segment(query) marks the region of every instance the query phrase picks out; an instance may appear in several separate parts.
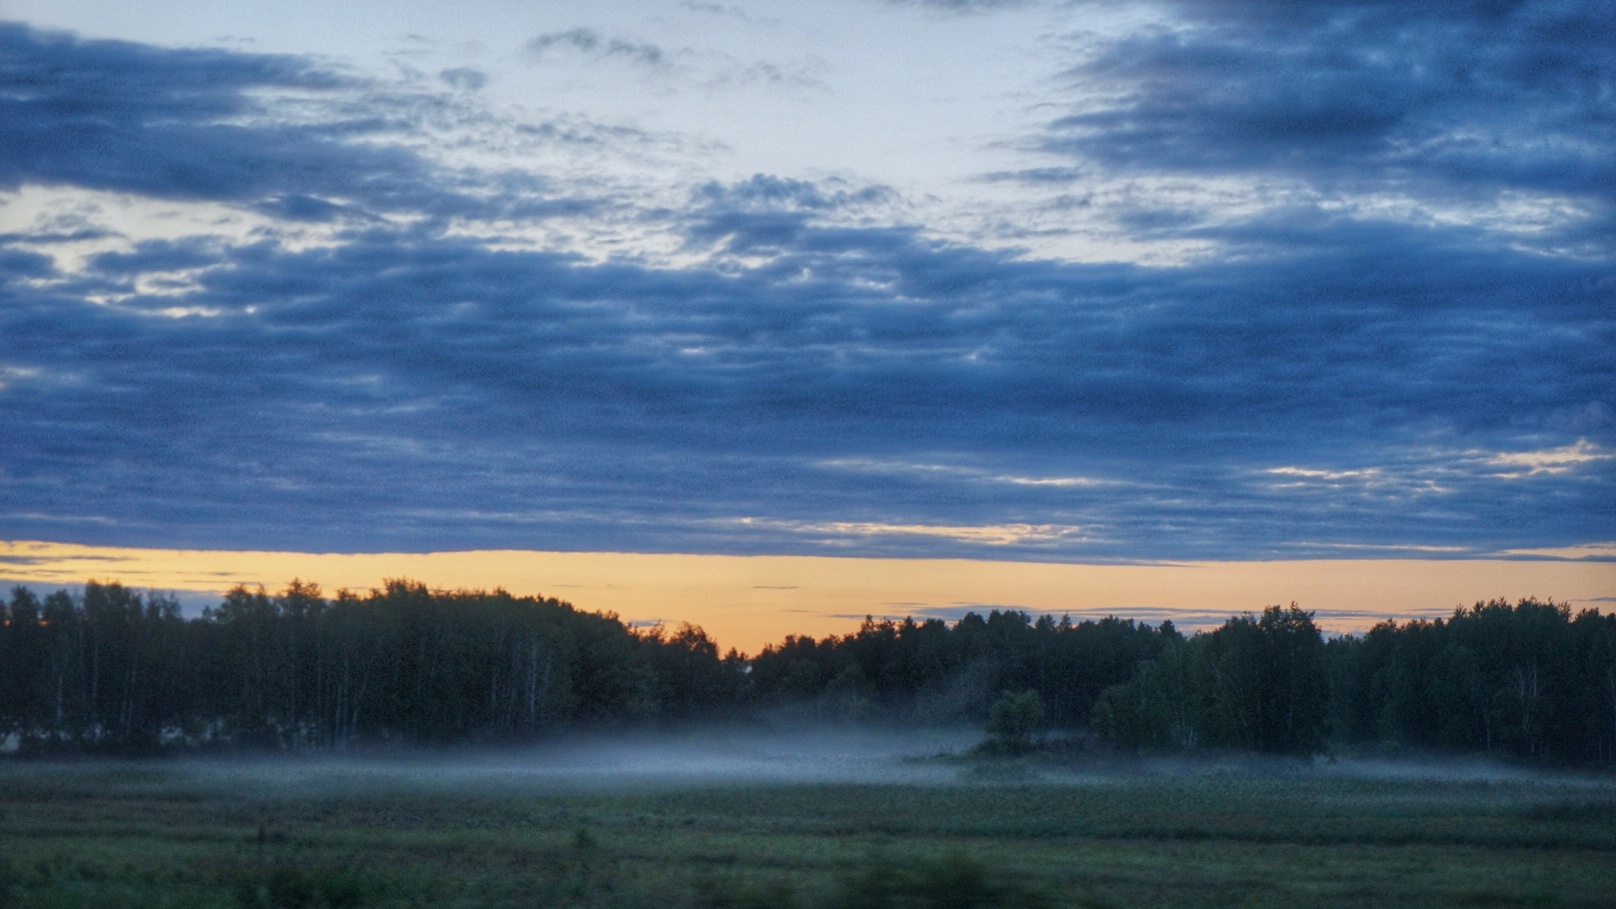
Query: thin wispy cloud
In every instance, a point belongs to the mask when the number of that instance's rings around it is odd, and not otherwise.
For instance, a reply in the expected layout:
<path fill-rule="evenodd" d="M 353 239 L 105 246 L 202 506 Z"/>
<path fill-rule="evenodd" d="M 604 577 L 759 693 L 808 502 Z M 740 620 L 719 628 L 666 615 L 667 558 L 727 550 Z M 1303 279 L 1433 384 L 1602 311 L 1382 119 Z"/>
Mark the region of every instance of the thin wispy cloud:
<path fill-rule="evenodd" d="M 656 69 L 667 66 L 671 55 L 653 43 L 606 35 L 592 28 L 575 28 L 564 31 L 547 33 L 528 40 L 524 48 L 536 60 L 540 60 L 556 49 L 563 49 L 595 58 L 618 58 L 634 64 Z"/>

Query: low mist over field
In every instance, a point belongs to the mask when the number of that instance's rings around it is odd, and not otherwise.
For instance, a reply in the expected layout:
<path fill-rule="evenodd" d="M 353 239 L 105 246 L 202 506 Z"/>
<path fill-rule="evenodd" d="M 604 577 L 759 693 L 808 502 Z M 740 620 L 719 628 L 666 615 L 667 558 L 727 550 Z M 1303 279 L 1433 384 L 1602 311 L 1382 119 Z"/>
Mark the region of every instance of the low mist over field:
<path fill-rule="evenodd" d="M 537 745 L 446 749 L 374 748 L 335 753 L 212 755 L 148 761 L 76 759 L 65 762 L 0 764 L 0 779 L 15 766 L 24 777 L 36 766 L 54 766 L 70 789 L 76 782 L 110 793 L 141 791 L 158 780 L 243 799 L 420 791 L 466 794 L 512 792 L 588 792 L 814 786 L 1084 786 L 1162 781 L 1268 780 L 1460 784 L 1524 784 L 1616 798 L 1616 777 L 1516 766 L 1494 760 L 1433 755 L 1404 758 L 1294 758 L 1229 752 L 1179 756 L 1131 756 L 1076 747 L 1012 757 L 981 754 L 982 732 L 965 727 L 908 729 L 838 724 L 767 728 L 753 725 L 670 732 L 578 734 Z"/>
<path fill-rule="evenodd" d="M 980 732 L 963 728 L 901 731 L 873 728 L 823 728 L 796 730 L 715 729 L 663 734 L 578 735 L 539 745 L 506 748 L 438 750 L 393 750 L 317 756 L 229 757 L 188 759 L 175 763 L 200 780 L 228 784 L 243 777 L 266 784 L 388 788 L 397 786 L 577 788 L 610 789 L 619 787 L 842 783 L 947 783 L 960 777 L 958 767 L 929 759 L 964 750 L 982 740 Z"/>

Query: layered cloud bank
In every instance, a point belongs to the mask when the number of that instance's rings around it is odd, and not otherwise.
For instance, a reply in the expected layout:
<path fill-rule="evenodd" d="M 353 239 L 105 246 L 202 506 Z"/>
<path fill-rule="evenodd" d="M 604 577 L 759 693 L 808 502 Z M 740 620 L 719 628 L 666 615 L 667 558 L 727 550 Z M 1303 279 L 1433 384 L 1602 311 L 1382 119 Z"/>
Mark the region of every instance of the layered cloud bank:
<path fill-rule="evenodd" d="M 1088 30 L 1083 5 L 1039 13 L 1037 97 L 1001 100 L 1020 125 L 1010 133 L 964 124 L 962 143 L 1005 166 L 937 180 L 944 196 L 855 168 L 739 176 L 720 136 L 574 110 L 520 108 L 492 96 L 503 71 L 460 64 L 376 73 L 318 56 L 114 41 L 16 23 L 0 26 L 0 414 L 0 537 L 129 546 L 360 551 L 487 548 L 1137 561 L 1375 556 L 1610 558 L 1616 480 L 1616 53 L 1610 4 L 1275 4 L 1182 2 Z M 849 93 L 832 58 L 798 66 L 658 43 L 586 22 L 502 38 L 512 73 L 599 67 L 667 93 L 776 91 L 781 104 L 829 105 Z M 917 36 L 963 17 L 1027 16 L 1035 4 L 870 5 L 870 16 L 912 18 Z M 751 23 L 746 10 L 687 3 L 683 16 Z"/>

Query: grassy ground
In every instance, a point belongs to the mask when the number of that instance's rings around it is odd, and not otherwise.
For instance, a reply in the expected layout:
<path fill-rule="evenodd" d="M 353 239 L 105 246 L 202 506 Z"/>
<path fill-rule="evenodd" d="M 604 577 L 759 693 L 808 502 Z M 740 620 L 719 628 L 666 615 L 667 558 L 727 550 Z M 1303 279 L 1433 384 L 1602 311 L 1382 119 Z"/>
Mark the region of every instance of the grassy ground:
<path fill-rule="evenodd" d="M 1326 772 L 1279 778 L 1239 772 L 1135 775 L 1033 781 L 962 775 L 960 784 L 655 784 L 648 780 L 580 785 L 492 773 L 357 772 L 340 765 L 281 762 L 242 767 L 177 764 L 0 764 L 0 907 L 403 907 L 407 906 L 776 907 L 1158 906 L 1165 907 L 1616 906 L 1616 783 L 1534 778 L 1439 782 L 1428 779 L 1375 780 Z"/>

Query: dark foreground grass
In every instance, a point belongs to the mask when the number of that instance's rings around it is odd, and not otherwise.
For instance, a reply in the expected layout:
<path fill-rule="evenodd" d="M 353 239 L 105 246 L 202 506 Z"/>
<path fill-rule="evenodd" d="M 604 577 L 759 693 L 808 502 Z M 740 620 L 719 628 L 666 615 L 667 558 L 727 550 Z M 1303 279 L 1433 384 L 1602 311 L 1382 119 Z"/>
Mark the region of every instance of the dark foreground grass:
<path fill-rule="evenodd" d="M 354 771 L 342 765 L 281 762 L 236 768 L 220 764 L 11 764 L 0 766 L 0 906 L 47 907 L 719 907 L 1283 907 L 1616 906 L 1616 784 L 1530 777 L 1495 781 L 1372 780 L 1325 773 L 1278 778 L 1236 773 L 1098 777 L 1051 782 L 964 782 L 957 784 L 657 785 L 647 779 L 585 786 L 490 773 Z"/>

